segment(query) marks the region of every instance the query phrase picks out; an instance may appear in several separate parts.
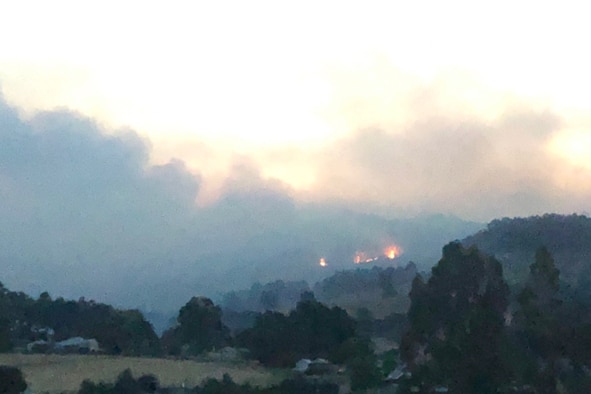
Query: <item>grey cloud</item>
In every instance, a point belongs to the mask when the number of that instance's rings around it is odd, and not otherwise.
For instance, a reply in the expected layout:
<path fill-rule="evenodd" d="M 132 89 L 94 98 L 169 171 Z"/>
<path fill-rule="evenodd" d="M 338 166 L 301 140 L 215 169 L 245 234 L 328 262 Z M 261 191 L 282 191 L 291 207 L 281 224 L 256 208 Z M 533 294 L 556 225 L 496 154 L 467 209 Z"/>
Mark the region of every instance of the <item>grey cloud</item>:
<path fill-rule="evenodd" d="M 508 111 L 497 120 L 487 121 L 476 118 L 459 120 L 424 114 L 424 118 L 398 130 L 376 128 L 359 131 L 351 136 L 332 145 L 321 155 L 324 159 L 318 185 L 323 185 L 323 192 L 331 196 L 347 192 L 361 200 L 371 200 L 417 211 L 444 212 L 484 220 L 499 216 L 527 215 L 557 210 L 581 209 L 568 193 L 561 193 L 553 181 L 564 164 L 546 151 L 546 143 L 562 125 L 560 117 L 549 111 L 537 112 L 520 107 Z"/>
<path fill-rule="evenodd" d="M 532 137 L 538 139 L 543 139 L 551 135 L 557 131 L 565 124 L 559 115 L 549 110 L 535 111 L 523 104 L 521 104 L 510 110 L 505 112 L 503 116 L 496 122 L 497 130 L 506 134 L 510 134 L 514 137 Z"/>
<path fill-rule="evenodd" d="M 194 203 L 200 181 L 188 172 L 180 162 L 174 162 L 161 166 L 148 165 L 149 145 L 131 130 L 108 135 L 91 120 L 66 111 L 45 112 L 28 122 L 21 121 L 12 108 L 0 101 L 0 194 L 2 220 L 0 246 L 5 276 L 2 280 L 33 290 L 47 290 L 68 295 L 90 293 L 104 296 L 109 290 L 109 277 L 119 278 L 126 269 L 125 264 L 139 266 L 145 256 L 163 256 L 176 244 L 179 229 L 187 227 L 195 214 Z"/>
<path fill-rule="evenodd" d="M 319 279 L 338 269 L 352 267 L 352 254 L 360 249 L 379 254 L 385 245 L 395 241 L 404 247 L 408 255 L 426 264 L 438 257 L 441 241 L 466 236 L 479 225 L 451 219 L 444 221 L 458 226 L 442 231 L 431 224 L 388 220 L 376 215 L 360 214 L 343 209 L 332 203 L 313 204 L 297 201 L 295 192 L 281 182 L 263 177 L 257 165 L 247 157 L 237 157 L 220 199 L 210 206 L 199 208 L 195 203 L 202 181 L 177 160 L 161 165 L 149 164 L 150 143 L 129 129 L 108 133 L 90 119 L 64 110 L 45 112 L 28 121 L 20 120 L 16 111 L 0 100 L 0 254 L 1 280 L 11 288 L 35 294 L 47 290 L 55 296 L 77 297 L 82 296 L 126 306 L 174 311 L 195 294 L 215 295 L 222 291 L 247 287 L 254 282 L 281 279 Z M 380 171 L 380 159 L 373 160 L 371 149 L 391 146 L 391 136 L 376 131 L 367 139 L 361 138 L 363 149 L 354 148 L 355 141 L 344 143 L 352 162 L 363 163 L 361 178 Z M 320 257 L 327 258 L 330 267 L 324 270 L 317 264 Z M 431 246 L 417 245 L 419 239 L 431 238 Z M 387 158 L 391 151 L 384 149 L 379 154 Z"/>

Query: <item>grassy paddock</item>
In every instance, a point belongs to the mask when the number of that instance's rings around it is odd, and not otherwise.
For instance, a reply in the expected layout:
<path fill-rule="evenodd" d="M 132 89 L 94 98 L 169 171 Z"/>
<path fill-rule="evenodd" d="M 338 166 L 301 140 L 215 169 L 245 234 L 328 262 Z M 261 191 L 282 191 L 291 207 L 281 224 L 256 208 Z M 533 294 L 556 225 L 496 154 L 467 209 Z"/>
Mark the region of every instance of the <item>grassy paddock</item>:
<path fill-rule="evenodd" d="M 185 360 L 82 355 L 50 355 L 0 354 L 0 364 L 19 367 L 24 374 L 27 382 L 34 393 L 46 392 L 51 393 L 76 392 L 84 379 L 89 379 L 95 382 L 103 381 L 108 382 L 114 382 L 118 374 L 129 367 L 135 377 L 139 377 L 143 374 L 152 374 L 157 376 L 163 386 L 179 386 L 183 384 L 191 388 L 200 383 L 204 379 L 209 377 L 220 378 L 227 372 L 237 383 L 249 383 L 256 386 L 268 386 L 279 382 L 283 377 L 281 372 L 273 371 L 249 363 L 200 362 Z"/>

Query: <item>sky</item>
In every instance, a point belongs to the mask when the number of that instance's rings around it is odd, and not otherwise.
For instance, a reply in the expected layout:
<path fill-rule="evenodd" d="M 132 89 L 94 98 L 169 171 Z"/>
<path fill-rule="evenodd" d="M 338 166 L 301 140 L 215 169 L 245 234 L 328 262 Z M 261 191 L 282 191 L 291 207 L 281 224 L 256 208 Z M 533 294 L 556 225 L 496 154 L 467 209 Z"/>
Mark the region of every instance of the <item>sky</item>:
<path fill-rule="evenodd" d="M 225 246 L 231 233 L 255 256 L 253 245 L 268 245 L 273 232 L 290 222 L 290 231 L 272 252 L 302 250 L 282 243 L 318 223 L 333 220 L 325 211 L 340 208 L 391 219 L 428 214 L 453 215 L 470 222 L 485 222 L 498 217 L 548 213 L 588 213 L 591 197 L 591 81 L 585 40 L 591 35 L 585 7 L 579 2 L 362 1 L 289 2 L 241 1 L 95 2 L 21 0 L 4 2 L 0 27 L 0 136 L 0 198 L 6 220 L 3 258 L 39 271 L 45 258 L 79 271 L 93 266 L 96 272 L 77 275 L 108 280 L 112 268 L 95 268 L 98 260 L 116 261 L 127 266 L 168 259 L 186 274 L 187 262 L 195 260 L 196 238 L 208 246 L 201 256 L 205 260 L 242 249 Z M 338 249 L 334 239 L 362 238 L 350 225 L 311 253 Z M 15 267 L 9 274 L 16 285 L 34 289 L 43 285 L 22 278 Z M 243 226 L 243 220 L 260 220 L 263 235 Z M 81 280 L 73 295 L 90 285 Z M 313 241 L 301 235 L 301 244 Z"/>
<path fill-rule="evenodd" d="M 0 82 L 5 99 L 27 118 L 42 110 L 68 108 L 96 120 L 109 132 L 130 128 L 151 141 L 150 162 L 161 164 L 177 158 L 204 181 L 197 202 L 207 204 L 220 197 L 224 183 L 236 165 L 248 160 L 265 177 L 283 182 L 300 199 L 311 201 L 337 199 L 394 206 L 411 211 L 442 211 L 471 219 L 486 220 L 499 216 L 525 215 L 547 211 L 585 211 L 584 200 L 588 197 L 591 145 L 587 75 L 591 61 L 584 51 L 588 31 L 583 6 L 574 1 L 557 4 L 533 2 L 393 2 L 219 2 L 213 3 L 181 1 L 149 5 L 135 1 L 98 3 L 22 1 L 5 4 L 6 21 L 1 26 Z"/>

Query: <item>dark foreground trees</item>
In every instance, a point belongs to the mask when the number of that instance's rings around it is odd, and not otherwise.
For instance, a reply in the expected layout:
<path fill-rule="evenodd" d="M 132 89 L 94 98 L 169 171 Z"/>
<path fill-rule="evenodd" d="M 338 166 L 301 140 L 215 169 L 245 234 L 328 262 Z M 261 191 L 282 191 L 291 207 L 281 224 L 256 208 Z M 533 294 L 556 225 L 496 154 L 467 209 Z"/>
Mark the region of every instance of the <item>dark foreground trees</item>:
<path fill-rule="evenodd" d="M 213 303 L 209 298 L 203 297 L 194 297 L 180 309 L 177 319 L 177 325 L 164 333 L 162 337 L 162 343 L 167 353 L 175 355 L 195 355 L 215 348 L 219 348 L 228 345 L 230 341 L 230 331 L 221 321 L 222 312 L 220 308 Z"/>
<path fill-rule="evenodd" d="M 102 351 L 111 354 L 134 355 L 159 355 L 159 340 L 151 325 L 138 310 L 121 310 L 108 305 L 81 298 L 77 301 L 67 300 L 62 298 L 52 299 L 47 292 L 42 293 L 36 300 L 21 292 L 14 292 L 7 289 L 0 283 L 0 352 L 9 351 L 16 346 L 23 346 L 32 341 L 41 339 L 48 340 L 47 333 L 42 335 L 34 328 L 51 328 L 54 333 L 53 340 L 60 341 L 73 337 L 93 338 L 97 340 Z"/>
<path fill-rule="evenodd" d="M 526 368 L 521 368 L 517 377 L 520 381 L 529 383 L 540 392 L 554 392 L 561 391 L 570 393 L 591 392 L 591 375 L 588 368 L 591 363 L 591 304 L 589 300 L 581 301 L 568 285 L 561 289 L 560 273 L 551 254 L 544 246 L 536 250 L 535 261 L 530 266 L 530 272 L 525 284 L 517 296 L 518 309 L 515 317 L 515 323 L 510 330 L 515 342 L 521 347 L 521 360 L 530 360 Z"/>
<path fill-rule="evenodd" d="M 27 384 L 24 378 L 20 369 L 14 367 L 8 366 L 0 366 L 0 393 L 13 394 L 21 393 L 27 389 Z"/>
<path fill-rule="evenodd" d="M 419 276 L 415 280 L 410 294 L 411 305 L 408 315 L 411 328 L 403 339 L 402 356 L 410 366 L 413 373 L 412 384 L 426 391 L 438 385 L 448 387 L 450 392 L 467 393 L 492 393 L 508 379 L 500 351 L 504 333 L 504 314 L 508 305 L 509 289 L 503 279 L 501 264 L 494 258 L 482 255 L 476 248 L 464 248 L 460 243 L 454 242 L 443 247 L 443 257 L 433 269 L 431 277 L 426 284 Z"/>
<path fill-rule="evenodd" d="M 336 307 L 330 308 L 314 300 L 305 300 L 298 303 L 296 308 L 287 316 L 277 312 L 267 312 L 259 316 L 256 321 L 254 327 L 243 332 L 238 338 L 239 343 L 248 348 L 253 356 L 265 365 L 287 367 L 291 367 L 299 358 L 330 358 L 346 340 L 356 336 L 355 323 L 343 309 Z"/>
<path fill-rule="evenodd" d="M 97 339 L 102 350 L 110 354 L 118 354 L 132 356 L 160 354 L 159 340 L 151 325 L 138 310 L 119 310 L 109 305 L 81 299 L 76 301 L 60 299 L 52 300 L 47 293 L 43 293 L 32 305 L 28 314 L 31 323 L 43 327 L 50 327 L 55 330 L 55 340 L 62 340 L 72 337 L 78 336 Z"/>
<path fill-rule="evenodd" d="M 160 387 L 158 379 L 153 375 L 149 374 L 140 376 L 137 380 L 134 378 L 130 370 L 127 369 L 120 373 L 115 383 L 112 384 L 103 382 L 95 383 L 89 380 L 84 380 L 81 385 L 78 394 L 146 394 L 155 393 Z"/>
<path fill-rule="evenodd" d="M 355 322 L 343 309 L 336 307 L 330 308 L 310 297 L 311 294 L 304 294 L 296 308 L 287 316 L 277 312 L 266 312 L 258 317 L 253 327 L 241 333 L 237 338 L 238 344 L 249 349 L 252 356 L 265 365 L 275 367 L 293 367 L 296 361 L 302 358 L 324 358 L 341 365 L 346 365 L 353 389 L 364 389 L 378 384 L 381 378 L 377 365 L 377 360 L 368 340 L 358 335 Z"/>
<path fill-rule="evenodd" d="M 247 383 L 241 384 L 235 383 L 228 374 L 224 374 L 221 380 L 210 378 L 204 380 L 201 384 L 191 388 L 181 388 L 161 387 L 157 379 L 152 375 L 144 375 L 137 379 L 133 378 L 130 370 L 125 370 L 118 377 L 116 383 L 108 383 L 102 382 L 96 383 L 86 380 L 81 384 L 78 394 L 136 394 L 165 393 L 220 394 L 339 394 L 339 384 L 318 380 L 311 380 L 299 377 L 285 379 L 279 384 L 264 388 L 251 386 Z"/>
<path fill-rule="evenodd" d="M 554 260 L 546 248 L 542 247 L 537 250 L 534 263 L 530 264 L 530 273 L 524 288 L 520 292 L 517 298 L 520 309 L 517 315 L 518 332 L 523 339 L 524 345 L 528 347 L 533 355 L 546 359 L 554 359 L 560 357 L 561 344 L 556 342 L 556 335 L 559 331 L 559 311 L 561 304 L 559 297 L 559 271 L 555 266 Z"/>
<path fill-rule="evenodd" d="M 464 248 L 458 242 L 444 246 L 442 258 L 432 271 L 432 275 L 426 283 L 418 276 L 414 281 L 411 293 L 411 306 L 408 313 L 410 328 L 403 338 L 400 355 L 408 365 L 413 377 L 402 384 L 401 391 L 427 393 L 438 387 L 461 393 L 574 393 L 591 392 L 591 356 L 588 350 L 591 346 L 591 301 L 579 299 L 577 293 L 567 286 L 562 288 L 559 271 L 550 252 L 544 247 L 538 248 L 525 281 L 513 288 L 512 297 L 503 279 L 501 265 L 493 258 L 482 254 L 475 248 Z"/>

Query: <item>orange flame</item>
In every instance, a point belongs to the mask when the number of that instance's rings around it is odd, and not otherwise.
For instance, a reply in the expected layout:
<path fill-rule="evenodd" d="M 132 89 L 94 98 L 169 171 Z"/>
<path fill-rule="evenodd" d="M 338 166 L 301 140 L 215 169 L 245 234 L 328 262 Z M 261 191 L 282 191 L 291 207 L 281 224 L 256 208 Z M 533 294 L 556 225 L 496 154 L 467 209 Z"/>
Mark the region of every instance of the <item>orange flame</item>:
<path fill-rule="evenodd" d="M 365 253 L 361 252 L 356 252 L 355 256 L 354 257 L 354 262 L 355 264 L 359 264 L 365 261 L 366 258 Z"/>
<path fill-rule="evenodd" d="M 392 260 L 393 259 L 394 259 L 400 255 L 402 251 L 401 248 L 395 245 L 391 246 L 389 246 L 389 247 L 385 249 L 384 253 L 387 258 Z"/>
<path fill-rule="evenodd" d="M 353 258 L 353 262 L 356 264 L 368 263 L 380 260 L 383 258 L 365 252 L 357 251 Z M 390 245 L 383 250 L 383 253 L 386 259 L 392 260 L 398 257 L 402 254 L 402 248 L 396 245 Z"/>
<path fill-rule="evenodd" d="M 322 267 L 326 267 L 327 265 L 325 258 L 320 258 L 319 265 Z"/>
<path fill-rule="evenodd" d="M 372 262 L 378 260 L 378 257 L 370 257 L 364 252 L 356 252 L 353 261 L 355 264 L 359 264 Z"/>

